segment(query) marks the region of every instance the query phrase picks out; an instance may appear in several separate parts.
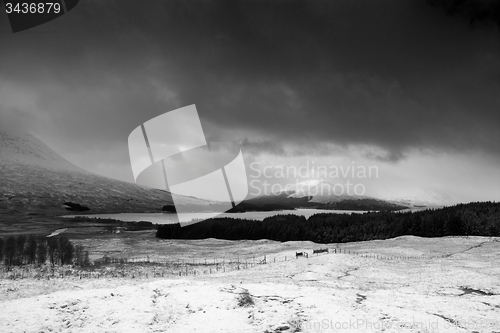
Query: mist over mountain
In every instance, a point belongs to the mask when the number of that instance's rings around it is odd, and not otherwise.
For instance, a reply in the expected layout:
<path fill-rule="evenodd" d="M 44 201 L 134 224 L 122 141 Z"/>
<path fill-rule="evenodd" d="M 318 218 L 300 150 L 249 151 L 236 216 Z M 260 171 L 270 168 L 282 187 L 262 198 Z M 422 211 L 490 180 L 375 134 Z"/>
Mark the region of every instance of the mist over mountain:
<path fill-rule="evenodd" d="M 370 197 L 362 195 L 357 195 L 350 190 L 349 193 L 345 193 L 343 186 L 340 192 L 339 189 L 335 187 L 335 183 L 317 179 L 313 179 L 288 185 L 286 189 L 287 192 L 293 192 L 289 197 L 297 198 L 306 196 L 310 196 L 312 202 L 323 203 L 328 203 L 339 202 L 347 200 L 374 199 Z"/>
<path fill-rule="evenodd" d="M 373 200 L 390 205 L 406 206 L 410 208 L 437 207 L 452 205 L 453 201 L 448 195 L 431 190 L 416 190 L 403 197 L 383 197 L 377 198 L 364 195 L 357 195 L 353 193 L 343 193 L 338 191 L 335 187 L 335 182 L 316 179 L 310 180 L 287 186 L 286 191 L 290 193 L 289 198 L 299 198 L 307 196 L 311 197 L 310 202 L 329 204 L 339 204 L 346 201 L 353 203 L 357 201 L 361 206 L 365 202 Z"/>
<path fill-rule="evenodd" d="M 172 204 L 171 194 L 167 191 L 152 189 L 94 174 L 78 167 L 63 158 L 33 135 L 21 132 L 11 132 L 1 131 L 0 136 L 0 218 L 10 218 L 14 216 L 37 215 L 62 215 L 77 211 L 84 211 L 90 213 L 160 212 L 164 205 Z M 193 198 L 185 198 L 186 203 L 201 203 Z"/>
<path fill-rule="evenodd" d="M 380 210 L 387 210 L 392 211 L 404 209 L 410 207 L 402 202 L 390 201 L 362 195 L 356 195 L 352 193 L 339 193 L 332 183 L 317 179 L 313 179 L 286 186 L 282 191 L 268 194 L 248 199 L 238 205 L 233 211 L 283 210 L 305 208 L 340 210 L 355 210 L 359 211 Z"/>
<path fill-rule="evenodd" d="M 439 207 L 452 205 L 453 203 L 452 199 L 448 195 L 436 192 L 431 190 L 427 191 L 423 190 L 418 191 L 410 195 L 402 197 L 388 197 L 383 199 L 393 202 L 410 207 L 418 208 L 419 207 Z"/>

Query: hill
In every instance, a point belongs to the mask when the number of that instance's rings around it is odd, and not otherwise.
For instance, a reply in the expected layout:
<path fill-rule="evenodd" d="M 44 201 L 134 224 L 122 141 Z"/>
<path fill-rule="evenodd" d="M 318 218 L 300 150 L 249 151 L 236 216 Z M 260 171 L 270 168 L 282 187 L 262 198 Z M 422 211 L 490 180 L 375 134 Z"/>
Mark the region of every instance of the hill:
<path fill-rule="evenodd" d="M 236 212 L 257 211 L 290 210 L 304 208 L 315 209 L 338 210 L 373 211 L 394 211 L 408 208 L 408 206 L 401 203 L 365 196 L 342 194 L 336 194 L 334 185 L 321 180 L 309 180 L 288 186 L 285 190 L 280 192 L 256 197 L 245 200 L 230 211 Z"/>
<path fill-rule="evenodd" d="M 0 132 L 0 220 L 10 219 L 14 217 L 33 215 L 52 216 L 68 214 L 72 212 L 85 211 L 91 213 L 157 212 L 161 212 L 163 205 L 172 204 L 171 194 L 166 191 L 152 189 L 94 174 L 78 167 L 63 158 L 41 141 L 30 134 L 24 133 L 15 134 Z M 185 198 L 186 203 L 201 203 L 193 198 Z"/>

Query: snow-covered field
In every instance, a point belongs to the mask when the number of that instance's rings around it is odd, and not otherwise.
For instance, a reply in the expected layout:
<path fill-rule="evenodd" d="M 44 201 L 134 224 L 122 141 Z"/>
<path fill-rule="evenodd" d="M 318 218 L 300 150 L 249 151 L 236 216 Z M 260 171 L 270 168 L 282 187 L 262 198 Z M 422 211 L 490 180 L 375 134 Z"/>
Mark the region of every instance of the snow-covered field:
<path fill-rule="evenodd" d="M 481 237 L 461 238 L 457 237 L 426 239 L 410 236 L 387 240 L 343 244 L 343 248 L 363 253 L 400 256 L 424 256 L 418 259 L 382 260 L 346 254 L 326 254 L 261 265 L 250 269 L 202 276 L 143 280 L 131 279 L 84 280 L 72 279 L 35 280 L 0 280 L 0 332 L 221 332 L 500 332 L 500 242 L 496 239 Z M 275 248 L 276 255 L 294 255 L 294 242 L 287 242 Z M 244 307 L 239 304 L 239 298 L 247 291 L 254 303 Z M 427 257 L 444 255 L 450 255 L 432 260 Z"/>

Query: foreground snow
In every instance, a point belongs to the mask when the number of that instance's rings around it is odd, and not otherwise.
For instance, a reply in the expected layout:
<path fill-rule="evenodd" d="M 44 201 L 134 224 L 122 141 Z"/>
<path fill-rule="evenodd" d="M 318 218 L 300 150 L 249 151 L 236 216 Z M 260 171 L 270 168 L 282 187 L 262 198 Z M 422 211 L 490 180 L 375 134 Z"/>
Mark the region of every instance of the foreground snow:
<path fill-rule="evenodd" d="M 449 253 L 448 257 L 436 259 L 380 260 L 345 254 L 329 254 L 264 265 L 242 271 L 179 279 L 144 280 L 122 279 L 100 280 L 72 280 L 68 279 L 0 281 L 0 332 L 338 332 L 500 332 L 500 241 L 478 237 L 467 239 L 456 238 L 422 239 L 414 237 L 400 237 L 392 240 L 353 243 L 348 245 L 359 252 L 385 254 L 396 251 L 410 255 L 441 253 Z M 238 300 L 247 290 L 255 304 L 241 307 Z"/>

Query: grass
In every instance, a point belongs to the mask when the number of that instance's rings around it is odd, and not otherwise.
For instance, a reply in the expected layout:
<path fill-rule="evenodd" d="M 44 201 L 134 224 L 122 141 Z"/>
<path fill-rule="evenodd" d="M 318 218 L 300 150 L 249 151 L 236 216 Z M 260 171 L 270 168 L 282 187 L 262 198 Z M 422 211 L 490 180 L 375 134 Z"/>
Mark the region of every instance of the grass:
<path fill-rule="evenodd" d="M 253 298 L 246 289 L 245 291 L 239 294 L 238 299 L 238 306 L 243 307 L 250 307 L 254 305 L 255 304 Z"/>

